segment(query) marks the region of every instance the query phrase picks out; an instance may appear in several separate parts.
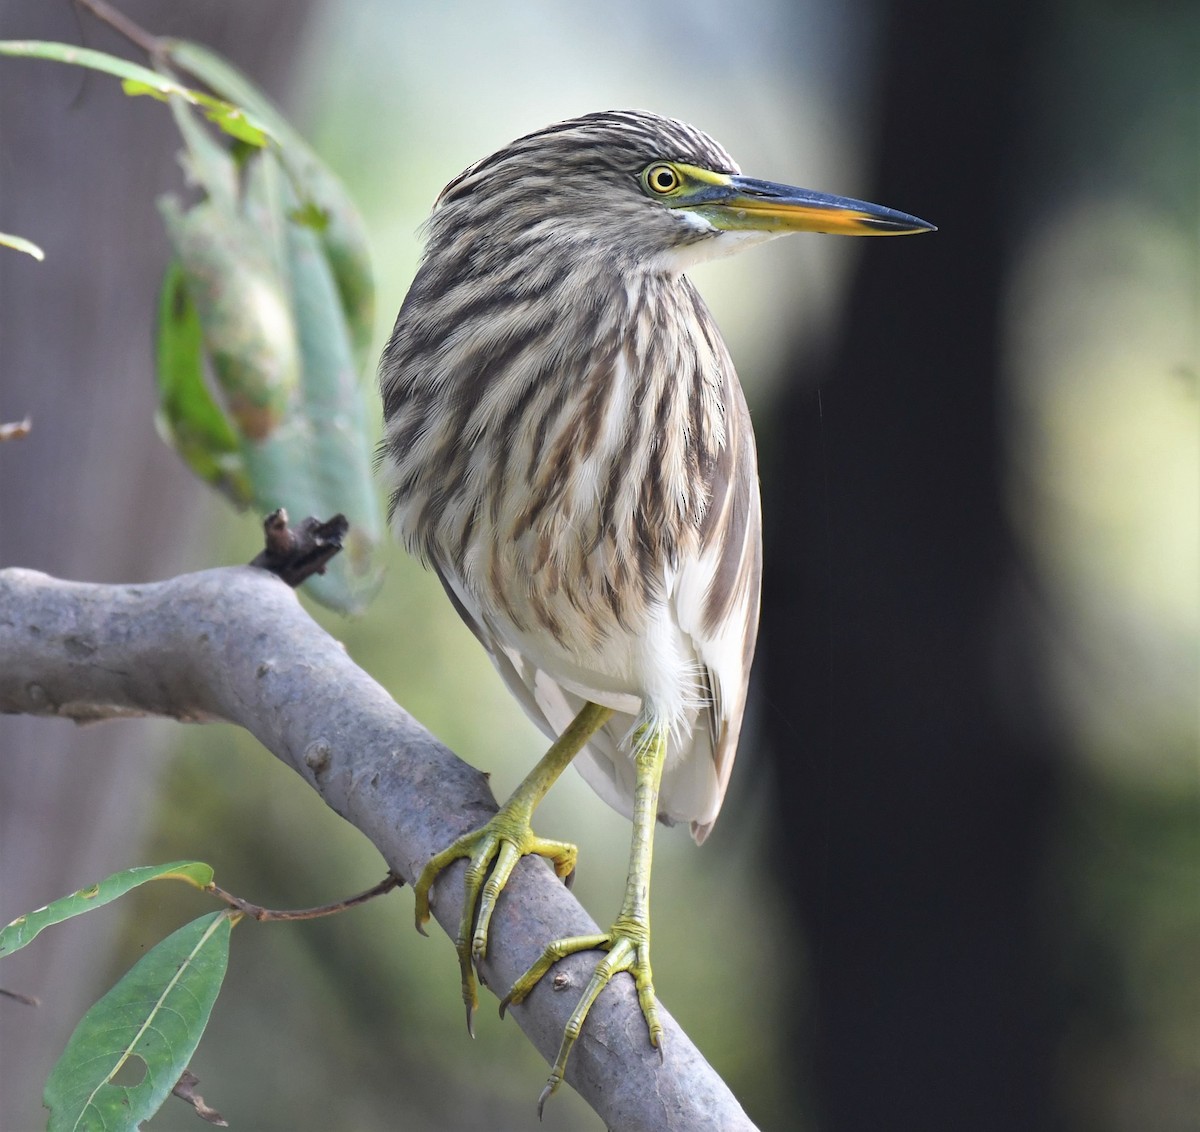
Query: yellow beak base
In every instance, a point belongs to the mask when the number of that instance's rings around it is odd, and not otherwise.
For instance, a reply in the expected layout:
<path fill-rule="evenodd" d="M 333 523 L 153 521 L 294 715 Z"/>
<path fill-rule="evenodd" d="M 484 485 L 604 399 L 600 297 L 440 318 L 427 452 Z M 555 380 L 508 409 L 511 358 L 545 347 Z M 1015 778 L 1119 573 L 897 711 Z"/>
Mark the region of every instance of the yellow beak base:
<path fill-rule="evenodd" d="M 741 176 L 719 174 L 687 168 L 692 184 L 670 204 L 697 213 L 721 230 L 802 231 L 846 235 L 902 235 L 936 231 L 935 226 L 914 216 L 872 203 Z"/>

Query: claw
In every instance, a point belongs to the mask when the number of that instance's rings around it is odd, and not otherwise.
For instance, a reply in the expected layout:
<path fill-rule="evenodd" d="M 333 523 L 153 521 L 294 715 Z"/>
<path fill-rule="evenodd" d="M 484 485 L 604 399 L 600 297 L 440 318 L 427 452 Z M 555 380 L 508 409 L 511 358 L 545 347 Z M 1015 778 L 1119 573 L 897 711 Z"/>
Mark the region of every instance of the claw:
<path fill-rule="evenodd" d="M 491 918 L 501 893 L 522 856 L 533 854 L 547 857 L 558 873 L 573 867 L 577 851 L 573 845 L 537 837 L 530 829 L 526 807 L 509 803 L 485 825 L 459 838 L 427 863 L 414 887 L 416 927 L 422 933 L 430 915 L 429 894 L 440 873 L 458 859 L 467 859 L 464 903 L 455 942 L 459 962 L 468 1033 L 474 1038 L 474 1016 L 477 1005 L 475 964 L 486 957 Z"/>
<path fill-rule="evenodd" d="M 545 1102 L 553 1093 L 557 1089 L 558 1082 L 552 1076 L 539 1096 L 537 1104 L 537 1110 L 539 1121 L 543 1120 L 543 1110 Z"/>
<path fill-rule="evenodd" d="M 608 933 L 555 940 L 516 982 L 501 1002 L 501 1015 L 511 1005 L 520 1004 L 555 963 L 566 956 L 587 950 L 599 950 L 607 952 L 597 965 L 587 986 L 567 1022 L 563 1038 L 548 1081 L 539 1098 L 538 1109 L 540 1119 L 545 1102 L 555 1091 L 564 1078 L 568 1059 L 589 1012 L 596 999 L 616 974 L 625 971 L 634 977 L 640 1006 L 648 1027 L 650 1044 L 658 1050 L 661 1064 L 664 1057 L 662 1029 L 652 982 L 648 951 L 649 926 L 638 918 L 623 917 Z"/>
<path fill-rule="evenodd" d="M 530 816 L 546 792 L 596 730 L 613 716 L 612 709 L 589 702 L 498 812 L 481 827 L 458 838 L 426 864 L 414 887 L 416 929 L 423 935 L 430 915 L 429 893 L 440 873 L 460 858 L 467 858 L 463 909 L 455 942 L 459 962 L 468 1033 L 474 1038 L 474 1015 L 477 1004 L 475 964 L 486 957 L 491 916 L 516 864 L 527 854 L 546 857 L 559 877 L 570 883 L 575 871 L 577 848 L 572 844 L 538 838 L 531 829 Z M 500 1004 L 501 1018 L 509 1005 L 520 1002 L 556 958 L 550 958 L 534 977 L 532 967 Z M 555 1073 L 539 1101 L 539 1118 L 543 1103 L 560 1081 L 571 1042 L 565 1042 Z M 587 1008 L 575 1008 L 580 1026 Z M 593 999 L 608 979 L 597 985 Z"/>

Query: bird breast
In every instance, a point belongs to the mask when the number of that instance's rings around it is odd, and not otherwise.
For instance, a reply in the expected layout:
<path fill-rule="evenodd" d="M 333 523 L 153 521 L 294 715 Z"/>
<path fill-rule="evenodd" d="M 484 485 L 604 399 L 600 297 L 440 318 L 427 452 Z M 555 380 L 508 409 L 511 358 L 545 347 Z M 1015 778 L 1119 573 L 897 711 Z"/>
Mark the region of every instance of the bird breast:
<path fill-rule="evenodd" d="M 645 685 L 638 641 L 661 622 L 670 579 L 680 559 L 698 554 L 713 472 L 726 443 L 725 382 L 735 379 L 711 317 L 689 282 L 681 277 L 636 274 L 620 279 L 559 280 L 559 286 L 484 302 L 481 292 L 426 295 L 418 275 L 384 356 L 385 458 L 391 470 L 393 520 L 408 548 L 434 566 L 482 619 L 488 633 L 525 654 L 537 650 L 539 668 L 583 671 L 637 694 Z M 470 334 L 460 332 L 469 310 Z M 440 318 L 424 307 L 441 307 Z"/>

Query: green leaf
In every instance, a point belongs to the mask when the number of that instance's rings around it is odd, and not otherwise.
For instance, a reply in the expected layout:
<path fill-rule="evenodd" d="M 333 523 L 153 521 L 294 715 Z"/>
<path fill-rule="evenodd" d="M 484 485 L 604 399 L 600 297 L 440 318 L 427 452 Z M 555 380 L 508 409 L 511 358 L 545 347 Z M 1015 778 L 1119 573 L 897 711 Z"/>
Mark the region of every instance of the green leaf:
<path fill-rule="evenodd" d="M 43 1101 L 50 1110 L 49 1131 L 132 1132 L 157 1112 L 185 1070 L 204 1031 L 227 968 L 230 934 L 237 915 L 223 911 L 204 916 L 181 928 L 144 955 L 132 969 L 85 1014 L 47 1080 Z M 135 1084 L 120 1084 L 113 1080 L 119 1072 L 132 1077 L 142 1074 Z"/>
<path fill-rule="evenodd" d="M 165 41 L 169 64 L 193 75 L 218 94 L 245 107 L 270 129 L 273 145 L 243 156 L 236 181 L 183 106 L 173 107 L 188 147 L 188 162 L 209 198 L 185 213 L 169 199 L 160 202 L 202 330 L 203 348 L 212 364 L 219 399 L 230 416 L 256 508 L 267 512 L 281 506 L 294 516 L 346 514 L 352 525 L 345 552 L 305 587 L 315 599 L 343 612 L 361 611 L 381 581 L 372 559 L 383 524 L 373 474 L 367 393 L 362 378 L 371 350 L 374 325 L 374 286 L 363 225 L 344 187 L 250 80 L 209 49 L 182 41 Z"/>
<path fill-rule="evenodd" d="M 328 228 L 329 220 L 329 214 L 310 200 L 289 213 L 289 219 L 300 226 L 307 227 L 318 233 L 322 233 Z"/>
<path fill-rule="evenodd" d="M 39 261 L 44 260 L 44 251 L 37 245 L 22 237 L 0 232 L 0 246 L 6 246 L 24 252 Z"/>
<path fill-rule="evenodd" d="M 164 100 L 170 95 L 176 95 L 201 108 L 209 119 L 230 135 L 259 147 L 267 144 L 268 132 L 258 120 L 239 107 L 223 100 L 186 87 L 171 79 L 133 62 L 95 50 L 58 42 L 29 40 L 0 40 L 0 55 L 40 59 L 85 67 L 120 78 L 125 92 L 132 96 L 145 95 Z"/>
<path fill-rule="evenodd" d="M 303 139 L 260 89 L 224 58 L 205 46 L 185 40 L 163 40 L 168 58 L 176 65 L 199 79 L 213 91 L 250 112 L 279 144 L 286 148 L 308 148 Z"/>
<path fill-rule="evenodd" d="M 159 406 L 156 422 L 164 439 L 173 446 L 196 475 L 222 492 L 241 508 L 251 503 L 252 494 L 239 448 L 237 434 L 217 403 L 205 379 L 203 333 L 196 307 L 190 298 L 179 262 L 173 257 L 166 270 L 160 295 L 157 325 L 156 364 Z"/>
<path fill-rule="evenodd" d="M 156 866 L 140 866 L 112 874 L 97 884 L 81 890 L 16 919 L 0 931 L 0 957 L 10 954 L 26 946 L 45 928 L 105 905 L 135 888 L 152 880 L 165 879 L 182 880 L 201 890 L 213 881 L 213 870 L 208 864 L 197 861 L 178 861 Z"/>
<path fill-rule="evenodd" d="M 314 513 L 320 516 L 341 512 L 351 521 L 345 549 L 323 573 L 306 581 L 306 590 L 323 603 L 345 613 L 360 612 L 378 590 L 381 578 L 371 559 L 380 538 L 382 523 L 372 468 L 372 447 L 368 438 L 365 398 L 357 371 L 346 315 L 339 302 L 336 282 L 319 235 L 307 227 L 292 223 L 288 227 L 289 273 L 302 360 L 303 410 L 311 443 L 309 457 L 316 502 Z"/>
<path fill-rule="evenodd" d="M 269 137 L 264 129 L 240 107 L 197 91 L 181 87 L 172 80 L 164 77 L 158 84 L 147 83 L 139 79 L 126 79 L 122 81 L 123 92 L 130 96 L 146 95 L 165 102 L 173 95 L 182 97 L 202 111 L 207 119 L 233 138 L 256 147 L 264 147 Z"/>
<path fill-rule="evenodd" d="M 179 98 L 171 98 L 170 105 L 172 115 L 187 147 L 181 158 L 188 181 L 196 185 L 221 208 L 231 212 L 235 210 L 238 191 L 238 164 L 226 144 L 201 123 L 194 108 Z"/>
<path fill-rule="evenodd" d="M 263 93 L 230 63 L 204 46 L 182 40 L 167 41 L 167 53 L 172 62 L 195 77 L 226 99 L 246 108 L 263 125 L 278 146 L 280 157 L 291 179 L 304 223 L 320 232 L 323 250 L 332 270 L 347 323 L 358 371 L 364 371 L 372 366 L 371 350 L 374 338 L 375 290 L 365 226 L 345 187 Z"/>
<path fill-rule="evenodd" d="M 255 147 L 262 147 L 267 144 L 268 136 L 266 132 L 253 118 L 240 108 L 219 100 L 203 101 L 206 117 L 231 137 Z"/>
<path fill-rule="evenodd" d="M 260 441 L 268 438 L 287 418 L 299 386 L 300 360 L 286 282 L 279 276 L 262 233 L 237 214 L 225 211 L 210 199 L 184 212 L 173 197 L 163 197 L 159 205 L 186 282 L 187 291 L 198 312 L 205 346 L 228 411 L 242 439 Z"/>

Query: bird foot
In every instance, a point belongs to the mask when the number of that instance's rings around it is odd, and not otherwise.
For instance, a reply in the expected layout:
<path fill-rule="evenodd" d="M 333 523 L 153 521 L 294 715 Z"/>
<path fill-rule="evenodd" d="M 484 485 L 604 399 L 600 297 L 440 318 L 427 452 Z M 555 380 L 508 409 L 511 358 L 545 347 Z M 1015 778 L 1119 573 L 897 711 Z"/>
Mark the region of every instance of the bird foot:
<path fill-rule="evenodd" d="M 499 895 L 521 857 L 533 854 L 549 859 L 559 878 L 567 878 L 574 872 L 578 849 L 572 844 L 538 837 L 531 829 L 529 808 L 514 799 L 481 827 L 462 836 L 428 862 L 414 886 L 416 928 L 423 934 L 430 915 L 430 890 L 439 874 L 455 861 L 464 857 L 468 862 L 465 880 L 465 898 L 455 945 L 459 960 L 468 1031 L 474 1037 L 473 1018 L 478 1003 L 474 963 L 486 957 L 489 925 Z"/>
<path fill-rule="evenodd" d="M 540 1119 L 544 1104 L 564 1078 L 567 1061 L 593 1003 L 616 974 L 626 970 L 633 976 L 642 1013 L 647 1023 L 650 1044 L 663 1058 L 663 1028 L 659 1018 L 649 958 L 649 925 L 645 917 L 634 917 L 623 914 L 610 931 L 600 934 L 565 938 L 550 943 L 541 955 L 515 983 L 500 1005 L 501 1017 L 509 1006 L 520 1004 L 555 963 L 566 956 L 587 950 L 601 950 L 607 953 L 598 963 L 584 992 L 566 1024 L 562 1041 L 548 1081 L 539 1098 L 538 1111 Z"/>

